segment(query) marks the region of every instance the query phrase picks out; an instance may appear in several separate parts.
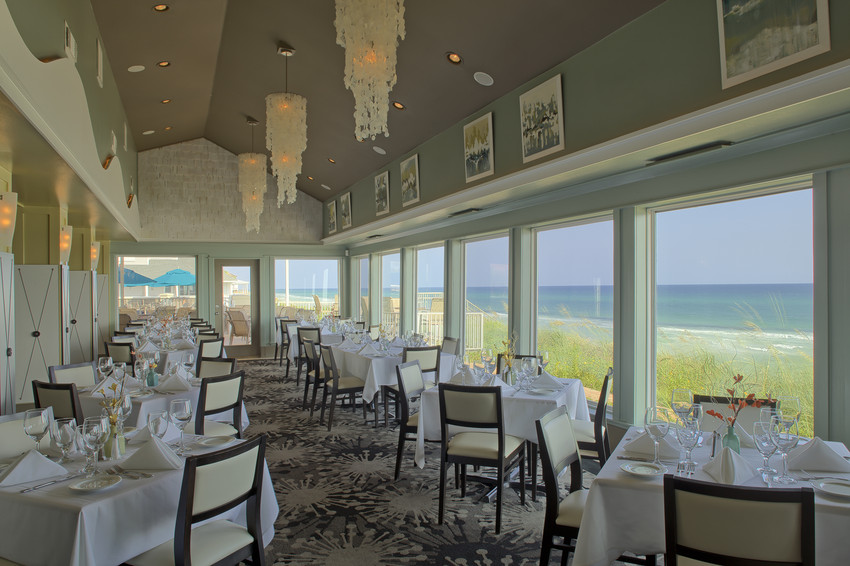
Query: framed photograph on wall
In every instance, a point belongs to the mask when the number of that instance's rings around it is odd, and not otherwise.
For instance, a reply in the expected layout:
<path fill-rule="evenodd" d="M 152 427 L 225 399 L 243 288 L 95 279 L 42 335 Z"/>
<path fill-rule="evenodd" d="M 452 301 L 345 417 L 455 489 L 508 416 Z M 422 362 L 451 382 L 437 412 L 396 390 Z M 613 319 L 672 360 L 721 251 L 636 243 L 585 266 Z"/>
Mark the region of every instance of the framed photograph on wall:
<path fill-rule="evenodd" d="M 341 228 L 344 229 L 351 228 L 352 222 L 351 197 L 350 192 L 347 192 L 340 197 L 340 212 Z"/>
<path fill-rule="evenodd" d="M 336 201 L 331 201 L 328 206 L 328 234 L 334 234 L 337 229 L 337 218 Z"/>
<path fill-rule="evenodd" d="M 564 149 L 563 107 L 562 98 L 561 75 L 559 74 L 519 96 L 523 164 Z"/>
<path fill-rule="evenodd" d="M 466 182 L 470 182 L 494 174 L 492 111 L 464 126 L 463 130 L 464 144 L 464 158 Z"/>
<path fill-rule="evenodd" d="M 376 216 L 380 216 L 389 213 L 389 181 L 388 170 L 374 177 L 375 191 L 375 196 Z"/>
<path fill-rule="evenodd" d="M 402 194 L 402 206 L 404 207 L 419 202 L 420 198 L 419 170 L 418 165 L 418 153 L 401 162 L 400 166 Z"/>
<path fill-rule="evenodd" d="M 742 0 L 716 0 L 718 17 L 722 80 L 722 85 L 724 89 L 828 51 L 830 46 L 828 0 L 774 0 L 757 2 Z"/>

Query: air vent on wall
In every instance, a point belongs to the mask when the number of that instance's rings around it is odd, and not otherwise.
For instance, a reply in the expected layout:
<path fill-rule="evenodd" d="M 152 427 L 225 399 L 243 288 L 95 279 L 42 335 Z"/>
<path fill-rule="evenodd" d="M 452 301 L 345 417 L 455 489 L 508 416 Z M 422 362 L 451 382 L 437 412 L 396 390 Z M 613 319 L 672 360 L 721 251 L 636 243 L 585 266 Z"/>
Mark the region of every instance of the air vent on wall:
<path fill-rule="evenodd" d="M 647 160 L 647 165 L 652 165 L 664 162 L 691 156 L 731 146 L 734 143 L 730 141 L 717 141 L 670 153 Z"/>
<path fill-rule="evenodd" d="M 451 213 L 448 217 L 451 218 L 467 214 L 477 212 L 479 212 L 483 209 L 477 208 L 470 208 L 462 210 Z"/>
<path fill-rule="evenodd" d="M 384 236 L 380 234 L 373 234 L 375 235 L 371 235 L 366 238 L 368 240 L 374 239 L 381 238 Z"/>

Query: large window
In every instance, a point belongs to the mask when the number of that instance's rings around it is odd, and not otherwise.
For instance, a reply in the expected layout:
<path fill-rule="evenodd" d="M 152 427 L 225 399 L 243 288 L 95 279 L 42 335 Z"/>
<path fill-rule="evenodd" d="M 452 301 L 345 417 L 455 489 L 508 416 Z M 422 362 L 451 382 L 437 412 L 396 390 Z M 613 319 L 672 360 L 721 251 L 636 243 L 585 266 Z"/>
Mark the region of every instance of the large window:
<path fill-rule="evenodd" d="M 607 368 L 613 365 L 613 221 L 607 220 L 590 223 L 537 230 L 536 234 L 537 262 L 537 345 L 539 353 L 547 353 L 549 357 L 548 372 L 560 377 L 581 379 L 591 400 L 595 401 Z"/>
<path fill-rule="evenodd" d="M 369 296 L 370 266 L 369 256 L 365 256 L 358 259 L 356 264 L 359 271 L 358 283 L 359 295 L 358 305 L 355 308 L 355 312 L 358 313 L 357 320 L 370 324 Z"/>
<path fill-rule="evenodd" d="M 429 344 L 441 344 L 444 336 L 444 246 L 417 249 L 417 284 L 416 307 L 416 332 L 426 336 Z"/>
<path fill-rule="evenodd" d="M 339 262 L 335 259 L 276 259 L 275 264 L 275 302 L 277 316 L 295 317 L 299 312 L 303 316 L 315 312 L 322 316 L 339 314 Z"/>
<path fill-rule="evenodd" d="M 508 339 L 509 238 L 505 236 L 494 238 L 469 241 L 465 242 L 465 315 L 464 320 L 465 334 L 464 338 L 465 350 L 473 359 L 479 359 L 483 349 L 492 349 L 494 357 L 500 351 L 504 349 L 503 342 Z"/>
<path fill-rule="evenodd" d="M 178 315 L 182 317 L 187 315 L 196 316 L 196 260 L 194 256 L 177 257 L 122 256 L 117 256 L 118 288 L 118 307 L 120 319 L 119 324 L 122 329 L 128 318 L 134 320 L 141 317 Z"/>
<path fill-rule="evenodd" d="M 799 191 L 655 212 L 655 335 L 656 353 L 655 390 L 657 402 L 669 404 L 672 388 L 690 388 L 693 392 L 715 394 L 729 388 L 734 374 L 744 375 L 743 391 L 761 396 L 791 394 L 799 396 L 802 408 L 800 433 L 813 434 L 813 325 L 812 190 Z"/>
<path fill-rule="evenodd" d="M 382 293 L 381 312 L 381 325 L 386 332 L 392 335 L 397 335 L 399 331 L 400 311 L 400 286 L 401 282 L 400 275 L 400 254 L 398 252 L 381 255 L 381 289 Z"/>

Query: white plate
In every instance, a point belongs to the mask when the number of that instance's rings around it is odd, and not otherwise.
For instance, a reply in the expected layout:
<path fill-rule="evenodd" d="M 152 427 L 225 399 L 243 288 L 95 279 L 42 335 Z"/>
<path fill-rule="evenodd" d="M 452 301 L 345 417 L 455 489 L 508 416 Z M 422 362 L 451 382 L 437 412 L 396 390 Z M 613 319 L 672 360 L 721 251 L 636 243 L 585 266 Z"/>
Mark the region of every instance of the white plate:
<path fill-rule="evenodd" d="M 152 392 L 144 393 L 140 391 L 136 391 L 129 393 L 129 396 L 134 399 L 145 399 L 153 396 L 155 394 Z"/>
<path fill-rule="evenodd" d="M 233 442 L 236 438 L 229 436 L 208 436 L 204 437 L 200 437 L 194 442 L 198 445 L 208 447 L 217 447 L 225 445 Z"/>
<path fill-rule="evenodd" d="M 71 485 L 69 487 L 72 491 L 83 492 L 95 492 L 111 488 L 116 485 L 121 481 L 121 477 L 116 475 L 100 475 L 95 477 L 86 479 Z"/>
<path fill-rule="evenodd" d="M 556 393 L 561 390 L 550 388 L 538 387 L 540 388 L 535 388 L 527 391 L 528 393 L 533 395 L 548 396 L 554 395 Z"/>
<path fill-rule="evenodd" d="M 667 472 L 667 468 L 663 465 L 650 462 L 629 462 L 621 464 L 620 469 L 630 474 L 642 477 L 653 477 L 660 476 Z"/>
<path fill-rule="evenodd" d="M 832 479 L 811 482 L 814 488 L 819 491 L 832 496 L 843 498 L 850 498 L 850 480 Z"/>

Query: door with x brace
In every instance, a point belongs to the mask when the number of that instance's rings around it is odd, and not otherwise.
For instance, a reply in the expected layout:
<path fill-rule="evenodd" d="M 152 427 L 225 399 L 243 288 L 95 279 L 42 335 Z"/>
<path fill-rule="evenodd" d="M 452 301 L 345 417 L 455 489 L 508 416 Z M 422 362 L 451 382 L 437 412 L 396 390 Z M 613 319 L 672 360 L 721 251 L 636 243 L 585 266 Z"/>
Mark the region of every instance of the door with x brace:
<path fill-rule="evenodd" d="M 96 275 L 96 295 L 97 297 L 95 315 L 96 315 L 95 346 L 96 352 L 98 356 L 105 355 L 104 347 L 104 343 L 110 341 L 111 336 L 109 330 L 110 326 L 109 315 L 109 300 L 108 275 Z"/>
<path fill-rule="evenodd" d="M 15 412 L 14 376 L 15 372 L 14 355 L 15 347 L 13 297 L 13 279 L 14 257 L 11 253 L 0 253 L 0 415 L 10 414 Z"/>
<path fill-rule="evenodd" d="M 94 273 L 90 271 L 70 271 L 68 285 L 70 326 L 69 341 L 69 350 L 70 364 L 79 363 L 93 360 L 93 336 L 95 313 L 93 278 Z"/>
<path fill-rule="evenodd" d="M 47 380 L 49 366 L 67 363 L 67 337 L 69 330 L 67 326 L 67 267 L 56 265 L 23 265 L 15 267 L 15 296 L 16 376 L 15 395 L 16 403 L 33 403 L 31 380 Z"/>

